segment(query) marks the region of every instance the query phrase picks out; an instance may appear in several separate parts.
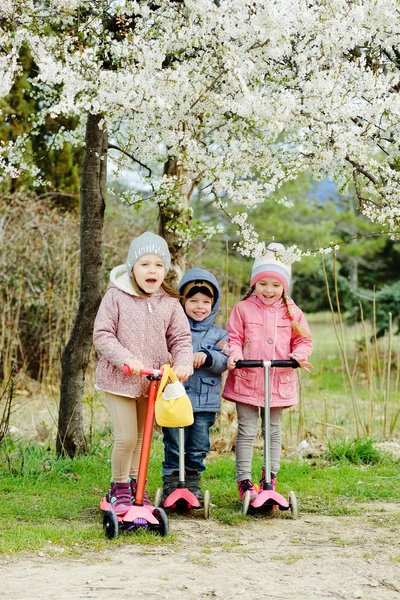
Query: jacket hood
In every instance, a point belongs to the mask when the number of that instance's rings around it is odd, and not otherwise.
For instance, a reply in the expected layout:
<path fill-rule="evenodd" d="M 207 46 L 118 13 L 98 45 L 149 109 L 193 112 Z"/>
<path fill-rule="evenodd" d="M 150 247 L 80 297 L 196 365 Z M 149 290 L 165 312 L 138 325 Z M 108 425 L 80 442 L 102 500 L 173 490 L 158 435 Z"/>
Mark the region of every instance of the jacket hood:
<path fill-rule="evenodd" d="M 131 279 L 129 275 L 127 270 L 127 266 L 125 264 L 114 267 L 110 274 L 110 283 L 119 289 L 133 296 L 138 296 L 138 295 L 132 284 Z"/>
<path fill-rule="evenodd" d="M 192 268 L 184 274 L 178 286 L 178 290 L 180 293 L 186 284 L 192 281 L 206 281 L 212 285 L 215 291 L 215 301 L 210 315 L 202 321 L 195 321 L 188 317 L 191 327 L 194 326 L 196 330 L 208 329 L 212 325 L 219 310 L 220 304 L 220 290 L 218 282 L 214 275 L 205 269 L 197 268 Z"/>

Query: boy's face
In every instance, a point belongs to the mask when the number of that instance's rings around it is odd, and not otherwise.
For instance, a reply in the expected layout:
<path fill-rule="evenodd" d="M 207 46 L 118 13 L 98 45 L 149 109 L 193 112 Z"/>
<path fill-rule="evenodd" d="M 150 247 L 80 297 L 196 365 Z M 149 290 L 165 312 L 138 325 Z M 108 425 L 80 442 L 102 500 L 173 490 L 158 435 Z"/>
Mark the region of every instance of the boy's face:
<path fill-rule="evenodd" d="M 186 315 L 192 319 L 196 321 L 202 321 L 211 314 L 212 308 L 212 299 L 206 295 L 200 292 L 198 292 L 188 299 L 186 300 L 184 308 Z"/>

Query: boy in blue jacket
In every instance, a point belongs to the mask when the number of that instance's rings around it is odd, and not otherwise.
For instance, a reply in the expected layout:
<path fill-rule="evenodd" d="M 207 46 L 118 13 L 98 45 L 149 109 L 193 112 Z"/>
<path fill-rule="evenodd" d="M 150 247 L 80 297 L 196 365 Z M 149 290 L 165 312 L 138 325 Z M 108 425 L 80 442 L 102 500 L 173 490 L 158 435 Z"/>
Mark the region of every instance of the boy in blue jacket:
<path fill-rule="evenodd" d="M 201 488 L 201 474 L 205 469 L 204 460 L 210 448 L 209 431 L 215 420 L 216 413 L 220 410 L 221 375 L 226 369 L 228 354 L 228 332 L 213 324 L 220 305 L 220 290 L 217 280 L 209 271 L 198 268 L 192 268 L 184 275 L 178 287 L 181 297 L 181 302 L 190 323 L 194 356 L 193 363 L 194 373 L 184 385 L 193 407 L 194 422 L 191 426 L 185 427 L 185 479 L 187 487 L 199 500 L 203 500 Z M 163 485 L 163 495 L 164 499 L 177 488 L 179 481 L 179 428 L 164 428 L 163 433 L 164 438 Z"/>

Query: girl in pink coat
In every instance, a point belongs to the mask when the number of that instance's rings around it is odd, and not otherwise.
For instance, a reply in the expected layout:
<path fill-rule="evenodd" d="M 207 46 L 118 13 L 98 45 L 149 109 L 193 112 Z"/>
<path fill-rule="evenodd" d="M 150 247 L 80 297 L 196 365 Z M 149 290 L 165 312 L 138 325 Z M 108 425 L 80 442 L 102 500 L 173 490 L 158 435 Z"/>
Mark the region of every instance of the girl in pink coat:
<path fill-rule="evenodd" d="M 130 506 L 136 492 L 136 485 L 147 404 L 148 381 L 140 373 L 144 367 L 158 368 L 169 362 L 168 352 L 172 355 L 175 373 L 180 380 L 186 380 L 193 372 L 193 355 L 190 326 L 179 300 L 179 293 L 171 289 L 164 280 L 171 263 L 170 251 L 164 239 L 150 232 L 146 232 L 131 242 L 126 264 L 115 267 L 110 273 L 110 282 L 97 314 L 94 326 L 94 345 L 101 356 L 96 370 L 96 389 L 102 390 L 105 394 L 114 430 L 114 445 L 111 459 L 112 479 L 109 495 L 116 514 L 124 514 Z M 131 375 L 125 375 L 123 371 L 124 363 L 130 367 Z"/>
<path fill-rule="evenodd" d="M 282 244 L 270 243 L 266 255 L 255 260 L 251 277 L 251 288 L 242 301 L 234 306 L 228 322 L 229 344 L 230 354 L 227 364 L 229 372 L 223 393 L 223 398 L 236 402 L 238 425 L 236 444 L 236 479 L 241 499 L 248 489 L 252 500 L 257 496 L 251 477 L 251 467 L 254 441 L 257 433 L 259 409 L 263 412 L 264 400 L 264 375 L 262 369 L 235 369 L 237 360 L 282 360 L 295 359 L 301 367 L 308 371 L 313 367 L 308 361 L 312 351 L 311 335 L 307 321 L 302 312 L 286 294 L 291 280 L 291 266 L 279 261 L 279 253 L 285 250 Z M 281 440 L 280 422 L 283 409 L 297 404 L 297 375 L 294 369 L 271 369 L 270 428 L 270 437 L 271 481 L 275 490 L 276 485 L 276 475 L 280 466 Z M 265 476 L 265 468 L 263 467 L 260 485 L 262 490 Z"/>

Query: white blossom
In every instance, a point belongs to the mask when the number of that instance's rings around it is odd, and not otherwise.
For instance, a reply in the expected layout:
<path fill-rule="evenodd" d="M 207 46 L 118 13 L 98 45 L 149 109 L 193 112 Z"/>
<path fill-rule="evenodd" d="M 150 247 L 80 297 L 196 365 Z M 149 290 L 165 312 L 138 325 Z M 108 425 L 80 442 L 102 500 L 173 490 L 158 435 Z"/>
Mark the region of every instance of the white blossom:
<path fill-rule="evenodd" d="M 111 131 L 116 145 L 145 165 L 157 165 L 151 176 L 142 169 L 156 201 L 163 205 L 181 206 L 191 182 L 210 182 L 215 206 L 229 214 L 229 207 L 242 208 L 232 219 L 239 227 L 238 251 L 253 257 L 265 251 L 265 240 L 272 235 L 267 229 L 256 233 L 247 219 L 247 209 L 260 203 L 303 172 L 309 171 L 316 180 L 328 176 L 337 182 L 355 181 L 362 213 L 394 239 L 399 236 L 400 206 L 400 173 L 397 166 L 400 155 L 400 106 L 398 52 L 400 37 L 398 0 L 375 1 L 321 0 L 314 2 L 283 0 L 223 0 L 218 5 L 212 0 L 187 0 L 183 3 L 125 0 L 106 1 L 58 0 L 42 3 L 31 0 L 3 0 L 0 7 L 0 97 L 6 97 L 20 71 L 19 50 L 22 44 L 29 46 L 39 73 L 30 81 L 43 106 L 33 125 L 39 127 L 48 116 L 77 116 L 81 122 L 74 132 L 62 130 L 48 142 L 60 148 L 64 141 L 81 144 L 87 111 L 103 115 L 102 125 Z M 4 175 L 16 176 L 26 170 L 33 174 L 35 168 L 23 158 L 26 138 L 22 136 L 18 143 L 0 147 L 0 166 Z M 166 159 L 174 159 L 179 167 L 179 179 L 159 177 Z M 198 229 L 187 227 L 183 222 L 174 224 L 184 245 Z M 132 164 L 126 154 L 116 158 L 112 157 L 120 171 Z M 286 258 L 293 261 L 311 253 L 293 248 Z M 277 201 L 290 210 L 292 205 L 284 197 Z M 203 236 L 211 235 L 211 226 L 207 225 Z M 318 252 L 332 252 L 333 244 Z"/>

